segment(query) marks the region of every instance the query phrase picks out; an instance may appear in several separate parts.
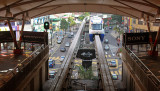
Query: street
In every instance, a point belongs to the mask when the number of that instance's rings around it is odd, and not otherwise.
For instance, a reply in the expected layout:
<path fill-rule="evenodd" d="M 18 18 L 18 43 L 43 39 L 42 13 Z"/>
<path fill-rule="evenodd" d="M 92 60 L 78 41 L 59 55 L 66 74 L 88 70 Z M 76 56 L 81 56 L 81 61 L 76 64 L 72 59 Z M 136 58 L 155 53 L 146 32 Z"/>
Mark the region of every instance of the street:
<path fill-rule="evenodd" d="M 120 49 L 121 44 L 120 46 L 117 46 L 117 42 L 116 38 L 117 36 L 115 35 L 113 30 L 109 30 L 109 32 L 105 34 L 105 36 L 104 40 L 108 39 L 109 41 L 108 43 L 104 43 L 104 41 L 103 42 L 102 44 L 103 46 L 108 45 L 109 47 L 109 51 L 105 51 L 104 49 L 104 52 L 107 52 L 106 57 L 106 59 L 107 63 L 108 63 L 113 60 L 117 61 L 116 62 L 116 67 L 109 67 L 111 72 L 111 74 L 117 74 L 118 76 L 118 80 L 121 80 L 122 72 L 122 61 L 116 54 L 119 47 Z M 65 44 L 67 42 L 69 42 L 71 45 L 71 41 L 73 38 L 74 37 L 70 38 L 67 37 L 69 33 L 67 33 L 64 38 L 61 44 L 57 44 L 57 40 L 56 37 L 53 38 L 53 42 L 52 46 L 53 45 L 50 51 L 51 53 L 50 59 L 56 60 L 55 61 L 55 66 L 54 64 L 53 68 L 49 68 L 50 71 L 54 71 L 57 72 L 60 67 L 62 62 L 60 62 L 60 58 L 61 56 L 65 56 L 66 55 L 69 48 L 70 47 L 65 47 Z M 94 59 L 92 61 L 92 69 L 94 76 L 98 76 L 97 69 L 97 61 L 98 60 Z M 82 60 L 78 58 L 77 57 L 74 61 L 75 65 L 80 66 L 78 65 L 82 65 Z M 73 78 L 77 79 L 78 70 L 74 69 L 73 68 L 72 77 Z M 62 47 L 64 47 L 66 48 L 66 51 L 65 52 L 61 52 L 60 49 Z M 74 32 L 74 36 L 75 34 L 77 32 Z M 55 34 L 54 34 L 54 36 L 57 36 Z"/>

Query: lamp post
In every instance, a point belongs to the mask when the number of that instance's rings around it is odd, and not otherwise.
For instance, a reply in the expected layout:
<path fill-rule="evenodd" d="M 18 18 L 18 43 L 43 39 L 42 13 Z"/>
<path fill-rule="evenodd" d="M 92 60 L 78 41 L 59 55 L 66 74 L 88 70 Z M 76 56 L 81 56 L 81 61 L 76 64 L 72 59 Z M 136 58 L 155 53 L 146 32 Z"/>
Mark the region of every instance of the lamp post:
<path fill-rule="evenodd" d="M 70 23 L 69 21 L 68 24 L 68 30 L 69 32 Z"/>
<path fill-rule="evenodd" d="M 53 29 L 50 29 L 51 39 L 51 46 L 52 44 L 52 39 Z"/>

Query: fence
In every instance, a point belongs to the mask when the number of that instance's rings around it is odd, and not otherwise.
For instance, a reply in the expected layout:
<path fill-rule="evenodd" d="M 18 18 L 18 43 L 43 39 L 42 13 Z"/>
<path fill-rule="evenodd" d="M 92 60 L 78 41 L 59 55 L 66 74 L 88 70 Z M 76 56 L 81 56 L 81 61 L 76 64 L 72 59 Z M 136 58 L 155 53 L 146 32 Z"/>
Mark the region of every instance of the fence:
<path fill-rule="evenodd" d="M 123 52 L 122 50 L 123 57 L 122 58 L 129 64 L 132 69 L 132 70 L 137 76 L 143 85 L 147 90 L 148 91 L 158 91 L 160 90 L 159 86 L 160 88 L 160 82 L 158 78 L 151 72 L 139 58 L 128 48 L 126 47 L 127 48 L 122 47 Z"/>
<path fill-rule="evenodd" d="M 35 65 L 38 65 L 46 55 L 49 55 L 49 48 L 47 45 L 45 48 L 43 44 L 41 47 L 40 47 L 30 55 L 31 56 L 25 59 L 19 64 L 11 71 L 10 71 L 7 73 L 6 74 L 1 80 L 0 78 L 0 84 L 1 82 L 0 87 L 1 87 L 0 90 L 8 91 L 12 91 L 13 89 L 13 88 L 17 87 L 22 80 L 37 66 Z"/>

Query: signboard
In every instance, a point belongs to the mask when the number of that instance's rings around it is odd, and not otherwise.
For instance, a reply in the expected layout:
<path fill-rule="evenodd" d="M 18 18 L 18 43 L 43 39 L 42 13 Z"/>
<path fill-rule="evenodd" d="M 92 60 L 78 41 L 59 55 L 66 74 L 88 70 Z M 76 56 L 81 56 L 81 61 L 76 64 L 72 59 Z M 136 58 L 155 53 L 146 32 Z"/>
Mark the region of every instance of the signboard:
<path fill-rule="evenodd" d="M 35 43 L 39 43 L 42 44 L 46 42 L 47 45 L 48 43 L 48 36 L 47 32 L 32 32 L 24 31 L 23 34 L 22 39 L 23 37 L 23 42 Z"/>
<path fill-rule="evenodd" d="M 95 51 L 94 49 L 79 49 L 77 54 L 76 57 L 79 58 L 80 58 L 84 60 L 91 60 L 95 58 L 96 58 Z"/>
<path fill-rule="evenodd" d="M 48 36 L 47 32 L 33 32 L 23 31 L 22 41 L 25 42 L 34 43 L 38 43 L 43 44 L 44 43 L 48 44 Z M 12 35 L 11 37 L 10 31 L 0 31 L 0 41 L 1 43 L 6 42 L 13 42 Z M 16 35 L 16 33 L 14 30 L 14 35 Z"/>
<path fill-rule="evenodd" d="M 125 44 L 126 42 L 126 45 L 131 45 L 144 44 L 149 44 L 149 32 L 145 32 L 143 33 L 124 33 L 123 38 L 123 43 Z M 153 44 L 157 33 L 157 32 L 151 32 L 152 36 L 152 38 Z M 158 42 L 160 45 L 160 41 Z M 158 39 L 160 40 L 160 38 Z"/>
<path fill-rule="evenodd" d="M 3 42 L 13 42 L 12 35 L 11 37 L 10 31 L 0 31 L 0 40 L 1 44 Z M 15 32 L 14 33 L 15 35 Z"/>

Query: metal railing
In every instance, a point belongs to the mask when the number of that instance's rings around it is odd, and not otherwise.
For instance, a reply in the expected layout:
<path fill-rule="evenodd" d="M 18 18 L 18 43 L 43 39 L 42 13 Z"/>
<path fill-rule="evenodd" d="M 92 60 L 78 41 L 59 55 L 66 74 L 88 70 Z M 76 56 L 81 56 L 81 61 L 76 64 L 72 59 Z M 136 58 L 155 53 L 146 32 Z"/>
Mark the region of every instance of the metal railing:
<path fill-rule="evenodd" d="M 123 57 L 122 55 L 122 57 L 124 61 L 128 62 L 130 66 L 132 69 L 132 70 L 139 79 L 143 85 L 147 90 L 148 91 L 159 91 L 160 89 L 160 81 L 148 68 L 130 49 L 126 47 L 127 48 L 122 47 L 123 52 L 122 50 Z"/>
<path fill-rule="evenodd" d="M 5 91 L 12 91 L 13 89 L 14 88 L 18 86 L 18 82 L 19 83 L 39 64 L 44 57 L 48 55 L 49 58 L 49 48 L 48 46 L 44 47 L 44 46 L 45 45 L 41 46 L 28 57 L 25 59 L 14 68 L 13 69 L 13 70 L 6 73 L 6 76 L 5 74 L 1 80 L 0 78 L 0 83 L 4 83 L 2 84 L 1 85 L 0 91 L 2 88 L 2 91 L 4 90 Z M 13 85 L 14 83 L 14 87 Z"/>

